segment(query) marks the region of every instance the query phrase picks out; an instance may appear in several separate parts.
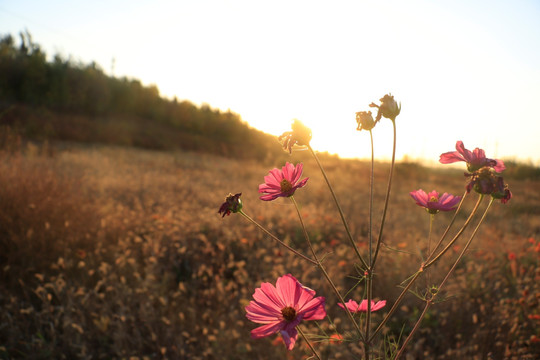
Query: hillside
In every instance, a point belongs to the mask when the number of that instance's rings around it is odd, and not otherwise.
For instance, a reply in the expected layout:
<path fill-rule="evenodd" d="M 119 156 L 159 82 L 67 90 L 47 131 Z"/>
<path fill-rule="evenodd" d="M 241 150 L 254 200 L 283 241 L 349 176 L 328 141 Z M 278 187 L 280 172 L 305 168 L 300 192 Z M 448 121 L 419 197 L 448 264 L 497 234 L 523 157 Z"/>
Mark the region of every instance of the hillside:
<path fill-rule="evenodd" d="M 139 148 L 169 150 L 179 149 L 261 160 L 281 154 L 275 146 L 275 137 L 252 128 L 236 113 L 214 109 L 207 105 L 197 106 L 186 100 L 168 99 L 160 96 L 157 86 L 145 86 L 137 79 L 109 77 L 95 63 L 83 64 L 55 55 L 52 61 L 47 60 L 47 54 L 33 41 L 29 32 L 20 33 L 20 40 L 18 46 L 13 36 L 5 35 L 0 38 L 0 124 L 15 131 L 25 139 L 39 141 L 54 141 L 58 140 L 140 147 Z M 249 146 L 250 152 L 244 150 Z"/>

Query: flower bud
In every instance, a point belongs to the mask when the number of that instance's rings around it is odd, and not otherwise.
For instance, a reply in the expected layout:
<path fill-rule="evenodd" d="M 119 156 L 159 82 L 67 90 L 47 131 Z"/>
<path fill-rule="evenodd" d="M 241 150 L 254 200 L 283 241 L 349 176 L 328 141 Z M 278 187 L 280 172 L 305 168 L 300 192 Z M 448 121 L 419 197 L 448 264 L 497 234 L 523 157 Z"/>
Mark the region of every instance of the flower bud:
<path fill-rule="evenodd" d="M 312 137 L 312 133 L 311 129 L 304 125 L 300 120 L 294 119 L 293 123 L 291 127 L 293 131 L 289 131 L 282 134 L 278 139 L 283 142 L 283 148 L 291 153 L 292 151 L 292 147 L 296 144 L 301 146 L 305 146 L 309 145 Z"/>
<path fill-rule="evenodd" d="M 224 203 L 220 206 L 218 213 L 222 214 L 222 218 L 226 215 L 230 215 L 231 212 L 234 213 L 241 211 L 243 205 L 241 200 L 240 199 L 241 193 L 238 193 L 234 195 L 233 194 L 229 194 L 225 199 Z"/>
<path fill-rule="evenodd" d="M 360 112 L 356 112 L 356 120 L 358 124 L 357 130 L 361 131 L 362 130 L 366 130 L 368 131 L 372 129 L 375 125 L 376 124 L 373 118 L 371 111 L 365 112 L 367 111 L 364 111 Z"/>
<path fill-rule="evenodd" d="M 508 189 L 508 185 L 504 183 L 504 182 L 503 178 L 499 176 L 498 178 L 497 176 L 497 182 L 495 186 L 495 191 L 491 194 L 494 199 L 500 199 L 503 204 L 507 203 L 512 197 L 512 192 Z"/>
<path fill-rule="evenodd" d="M 388 94 L 379 100 L 381 101 L 381 105 L 379 106 L 379 110 L 382 115 L 383 116 L 390 119 L 394 121 L 396 117 L 400 114 L 401 107 L 399 104 L 399 107 L 396 101 L 395 101 L 393 96 L 389 94 Z"/>

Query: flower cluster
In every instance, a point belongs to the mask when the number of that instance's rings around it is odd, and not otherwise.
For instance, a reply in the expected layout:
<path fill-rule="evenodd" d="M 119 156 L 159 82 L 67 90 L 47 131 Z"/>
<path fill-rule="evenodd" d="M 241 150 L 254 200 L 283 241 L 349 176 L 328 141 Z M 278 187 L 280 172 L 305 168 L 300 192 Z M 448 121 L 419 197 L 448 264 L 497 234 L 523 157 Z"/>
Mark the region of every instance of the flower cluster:
<path fill-rule="evenodd" d="M 505 170 L 504 162 L 500 160 L 487 158 L 483 149 L 476 148 L 472 151 L 465 148 L 462 141 L 456 141 L 456 151 L 441 154 L 439 161 L 444 164 L 452 163 L 460 161 L 466 162 L 468 172 L 464 175 L 470 179 L 466 188 L 468 193 L 472 190 L 480 194 L 489 195 L 496 199 L 500 199 L 503 204 L 507 203 L 512 198 L 512 194 L 504 180 L 499 174 Z"/>
<path fill-rule="evenodd" d="M 300 333 L 309 345 L 309 341 L 299 327 L 302 321 L 321 320 L 327 316 L 325 306 L 327 300 L 323 296 L 315 297 L 315 291 L 304 286 L 290 273 L 278 278 L 275 285 L 264 282 L 255 291 L 249 305 L 245 307 L 246 317 L 250 320 L 261 325 L 251 331 L 251 337 L 257 339 L 279 333 L 288 350 L 292 350 Z M 345 310 L 361 338 L 365 335 L 364 345 L 368 348 L 368 327 L 364 334 L 353 314 L 366 313 L 366 322 L 369 328 L 372 313 L 385 307 L 386 300 L 374 301 L 369 293 L 368 298 L 357 302 L 351 298 L 346 302 L 324 268 L 323 262 L 319 259 L 309 238 L 300 210 L 293 196 L 298 189 L 305 187 L 309 178 L 302 179 L 303 165 L 286 162 L 282 168 L 273 168 L 264 178 L 264 183 L 259 185 L 260 200 L 271 201 L 281 197 L 290 199 L 296 208 L 303 228 L 303 233 L 312 257 L 308 257 L 277 238 L 242 211 L 241 193 L 228 195 L 218 212 L 223 216 L 239 212 L 247 219 L 251 221 L 284 247 L 319 268 L 339 298 L 338 306 Z M 441 153 L 439 161 L 444 164 L 464 161 L 467 166 L 466 176 L 469 180 L 466 189 L 468 193 L 472 190 L 483 195 L 488 194 L 504 203 L 509 201 L 512 195 L 500 174 L 506 168 L 502 160 L 486 158 L 484 150 L 476 148 L 472 151 L 466 149 L 462 141 L 456 141 L 456 151 Z M 382 236 L 382 224 L 375 252 L 373 257 L 370 235 L 370 254 L 368 262 L 360 253 L 350 232 L 334 192 L 322 167 L 310 144 L 312 131 L 298 120 L 294 120 L 291 131 L 283 133 L 279 138 L 284 149 L 291 153 L 294 146 L 306 146 L 314 155 L 334 198 L 349 238 L 364 271 L 367 286 L 371 286 L 373 268 Z M 375 119 L 370 111 L 356 112 L 357 130 L 371 131 L 383 117 L 391 119 L 394 127 L 394 145 L 392 161 L 392 171 L 394 166 L 395 152 L 395 121 L 401 110 L 401 105 L 397 103 L 392 95 L 388 94 L 381 98 L 379 106 L 373 103 L 369 106 L 378 109 Z M 434 191 L 427 193 L 421 189 L 409 192 L 412 198 L 431 215 L 456 210 L 464 197 Z M 428 258 L 434 255 L 429 262 L 423 263 L 402 293 L 403 296 L 420 274 L 442 256 L 456 240 L 468 223 L 468 219 L 462 229 L 438 254 L 428 252 Z M 439 286 L 432 286 L 431 299 L 426 308 L 430 305 L 452 270 L 450 270 Z M 341 335 L 335 334 L 327 338 L 332 344 L 346 340 Z M 378 328 L 379 330 L 397 306 L 402 296 L 401 295 Z M 396 356 L 399 357 L 415 330 L 413 330 Z M 456 265 L 471 242 L 472 236 L 462 253 L 455 262 Z M 388 202 L 386 200 L 383 212 L 383 224 L 386 213 Z M 390 180 L 387 190 L 387 200 L 390 193 Z M 310 345 L 312 351 L 319 358 L 314 348 Z M 416 324 L 420 324 L 423 314 Z M 369 358 L 369 350 L 365 356 Z M 430 221 L 435 220 L 432 215 Z"/>

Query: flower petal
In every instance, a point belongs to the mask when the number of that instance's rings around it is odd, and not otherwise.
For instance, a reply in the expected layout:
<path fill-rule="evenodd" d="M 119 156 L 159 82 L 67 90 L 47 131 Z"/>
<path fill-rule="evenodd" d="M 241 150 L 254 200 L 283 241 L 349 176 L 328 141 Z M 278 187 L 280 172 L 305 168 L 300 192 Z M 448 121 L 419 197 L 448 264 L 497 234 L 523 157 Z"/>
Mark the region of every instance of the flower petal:
<path fill-rule="evenodd" d="M 283 331 L 283 330 L 280 332 L 282 336 L 286 346 L 288 350 L 292 350 L 294 348 L 298 335 L 296 328 L 294 328 L 288 331 Z"/>
<path fill-rule="evenodd" d="M 299 309 L 299 313 L 303 315 L 303 320 L 321 320 L 326 317 L 325 302 L 325 297 L 316 297 L 307 303 L 303 308 Z"/>
<path fill-rule="evenodd" d="M 274 308 L 280 312 L 287 304 L 283 303 L 278 293 L 276 288 L 270 283 L 262 283 L 260 288 L 256 289 L 253 297 L 257 302 L 263 303 Z"/>
<path fill-rule="evenodd" d="M 279 331 L 283 326 L 285 322 L 280 322 L 276 323 L 273 323 L 264 325 L 254 329 L 251 332 L 251 337 L 255 339 L 256 339 L 272 335 Z"/>
<path fill-rule="evenodd" d="M 301 287 L 295 277 L 290 274 L 288 274 L 281 277 L 277 279 L 276 286 L 277 292 L 285 306 L 289 306 L 294 307 L 296 304 L 297 299 L 298 301 L 297 295 L 298 287 L 302 288 Z"/>
<path fill-rule="evenodd" d="M 474 158 L 474 157 L 471 151 L 465 148 L 464 143 L 461 141 L 457 141 L 456 144 L 456 149 L 458 153 L 462 155 L 463 159 L 467 162 L 471 162 Z"/>

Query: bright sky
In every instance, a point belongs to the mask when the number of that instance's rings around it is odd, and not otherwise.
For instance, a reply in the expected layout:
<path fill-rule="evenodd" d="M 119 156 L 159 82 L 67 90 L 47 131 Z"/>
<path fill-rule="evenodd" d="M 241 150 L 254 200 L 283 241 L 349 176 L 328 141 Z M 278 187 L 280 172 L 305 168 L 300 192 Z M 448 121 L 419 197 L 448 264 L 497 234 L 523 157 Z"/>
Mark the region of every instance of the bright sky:
<path fill-rule="evenodd" d="M 355 112 L 369 110 L 368 105 L 390 91 L 402 105 L 402 114 L 397 118 L 398 157 L 425 158 L 436 161 L 440 153 L 453 150 L 456 140 L 463 140 L 467 148 L 484 147 L 488 156 L 532 161 L 540 166 L 540 4 L 537 0 L 491 1 L 452 0 L 328 1 L 184 0 L 93 0 L 1 0 L 0 5 L 0 35 L 17 34 L 26 28 L 51 58 L 55 53 L 88 63 L 95 60 L 109 75 L 114 70 L 114 75 L 138 78 L 145 84 L 156 84 L 164 95 L 238 113 L 254 127 L 273 134 L 280 134 L 289 129 L 293 118 L 298 118 L 313 129 L 315 149 L 352 157 L 369 158 L 369 133 L 356 131 Z M 390 121 L 386 119 L 374 129 L 376 158 L 389 158 L 392 133 Z"/>

